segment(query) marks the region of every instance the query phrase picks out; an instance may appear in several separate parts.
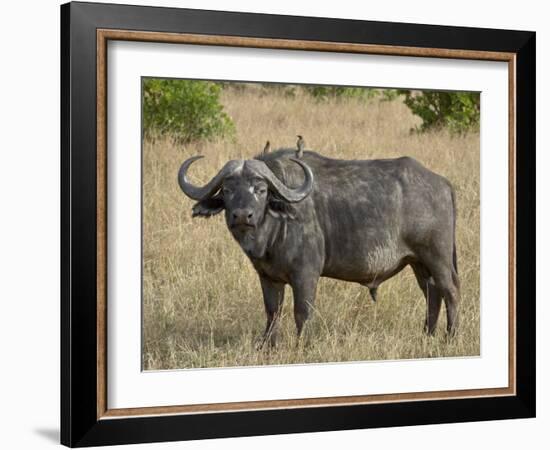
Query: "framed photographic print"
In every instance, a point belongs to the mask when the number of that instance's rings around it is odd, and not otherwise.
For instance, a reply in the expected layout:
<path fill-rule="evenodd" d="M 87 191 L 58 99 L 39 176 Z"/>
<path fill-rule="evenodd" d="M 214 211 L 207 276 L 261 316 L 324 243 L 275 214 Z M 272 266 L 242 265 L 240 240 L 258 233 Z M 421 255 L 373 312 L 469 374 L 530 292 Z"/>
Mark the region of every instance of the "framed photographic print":
<path fill-rule="evenodd" d="M 62 155 L 61 442 L 69 447 L 530 417 L 535 415 L 534 190 L 535 138 L 535 33 L 529 32 L 71 2 L 61 7 L 62 100 Z"/>

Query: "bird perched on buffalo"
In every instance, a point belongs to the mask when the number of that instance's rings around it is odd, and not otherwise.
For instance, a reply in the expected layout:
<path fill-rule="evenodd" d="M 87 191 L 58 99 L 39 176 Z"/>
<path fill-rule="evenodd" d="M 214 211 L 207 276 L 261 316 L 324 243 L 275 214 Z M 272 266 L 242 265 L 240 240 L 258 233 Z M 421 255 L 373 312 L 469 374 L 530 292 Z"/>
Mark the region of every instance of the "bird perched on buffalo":
<path fill-rule="evenodd" d="M 303 154 L 303 151 L 305 147 L 305 141 L 301 135 L 297 135 L 298 139 L 296 144 L 297 146 L 296 157 L 298 158 L 302 158 Z"/>
<path fill-rule="evenodd" d="M 267 140 L 265 146 L 263 150 L 263 155 L 265 155 L 269 153 L 271 149 L 271 145 L 269 140 Z"/>

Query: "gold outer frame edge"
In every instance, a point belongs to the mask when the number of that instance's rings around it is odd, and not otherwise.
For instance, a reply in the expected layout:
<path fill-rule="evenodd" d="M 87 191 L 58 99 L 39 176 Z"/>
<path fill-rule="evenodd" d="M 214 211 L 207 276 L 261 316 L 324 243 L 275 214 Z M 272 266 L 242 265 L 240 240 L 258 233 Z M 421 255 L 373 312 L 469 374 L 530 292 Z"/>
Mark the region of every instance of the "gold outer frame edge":
<path fill-rule="evenodd" d="M 436 48 L 429 48 L 315 41 L 307 41 L 229 36 L 170 33 L 107 29 L 97 29 L 97 233 L 97 420 L 109 420 L 126 417 L 206 413 L 335 406 L 429 400 L 438 400 L 483 397 L 510 396 L 516 394 L 516 326 L 515 322 L 516 302 L 515 290 L 516 284 L 515 251 L 516 242 L 515 229 L 516 182 L 515 165 L 515 139 L 516 117 L 515 109 L 516 83 L 516 53 Z M 508 62 L 509 80 L 509 240 L 509 356 L 508 387 L 498 388 L 422 392 L 391 394 L 254 401 L 189 405 L 157 406 L 130 408 L 109 409 L 107 402 L 107 205 L 107 45 L 108 40 L 113 40 L 241 47 L 370 54 L 417 57 L 428 57 L 498 61 Z"/>

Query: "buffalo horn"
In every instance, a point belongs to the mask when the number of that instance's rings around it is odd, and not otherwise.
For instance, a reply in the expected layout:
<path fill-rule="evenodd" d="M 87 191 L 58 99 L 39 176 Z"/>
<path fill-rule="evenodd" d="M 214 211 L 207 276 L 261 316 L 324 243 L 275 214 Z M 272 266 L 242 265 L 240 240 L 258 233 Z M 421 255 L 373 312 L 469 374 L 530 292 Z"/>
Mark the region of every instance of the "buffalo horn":
<path fill-rule="evenodd" d="M 251 168 L 264 178 L 269 183 L 270 187 L 284 199 L 291 203 L 299 202 L 305 198 L 312 192 L 314 177 L 312 172 L 308 165 L 300 160 L 293 158 L 288 158 L 292 161 L 299 165 L 303 170 L 305 177 L 304 182 L 301 187 L 294 189 L 289 188 L 279 180 L 263 161 L 252 160 L 245 163 L 251 166 Z"/>
<path fill-rule="evenodd" d="M 203 158 L 203 156 L 195 156 L 186 160 L 181 166 L 179 170 L 178 177 L 179 186 L 184 193 L 193 200 L 200 201 L 209 197 L 216 193 L 225 177 L 237 169 L 242 166 L 242 161 L 234 160 L 227 162 L 222 169 L 218 172 L 214 178 L 203 187 L 199 187 L 192 184 L 187 177 L 187 171 L 191 164 L 197 160 Z"/>

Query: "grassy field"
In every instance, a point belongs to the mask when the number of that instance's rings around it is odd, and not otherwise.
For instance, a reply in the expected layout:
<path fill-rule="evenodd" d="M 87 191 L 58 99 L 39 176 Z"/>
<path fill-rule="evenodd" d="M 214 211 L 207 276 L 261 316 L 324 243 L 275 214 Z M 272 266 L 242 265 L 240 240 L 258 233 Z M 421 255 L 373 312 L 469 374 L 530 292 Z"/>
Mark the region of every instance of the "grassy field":
<path fill-rule="evenodd" d="M 259 88 L 242 90 L 224 89 L 222 103 L 236 125 L 236 138 L 189 146 L 175 145 L 168 135 L 146 140 L 143 147 L 143 364 L 144 370 L 363 360 L 401 359 L 480 355 L 479 289 L 479 133 L 456 137 L 444 131 L 413 135 L 408 130 L 419 122 L 398 99 L 392 101 L 336 99 L 320 102 L 300 92 L 293 97 Z M 271 351 L 257 351 L 255 347 L 265 326 L 265 315 L 259 280 L 250 263 L 227 229 L 222 214 L 209 219 L 191 219 L 191 208 L 194 203 L 180 191 L 176 176 L 181 163 L 191 155 L 202 154 L 206 157 L 190 169 L 192 182 L 205 183 L 230 159 L 251 158 L 261 150 L 268 138 L 274 148 L 295 145 L 296 134 L 304 135 L 308 147 L 330 157 L 350 159 L 388 158 L 407 155 L 417 159 L 430 169 L 448 178 L 455 187 L 458 207 L 457 232 L 458 264 L 462 290 L 461 321 L 458 335 L 449 342 L 444 332 L 445 316 L 443 308 L 435 336 L 428 337 L 421 331 L 426 311 L 424 298 L 409 267 L 380 286 L 378 303 L 373 303 L 366 288 L 356 284 L 321 278 L 314 312 L 302 341 L 296 345 L 291 288 L 287 287 L 278 347 Z"/>

